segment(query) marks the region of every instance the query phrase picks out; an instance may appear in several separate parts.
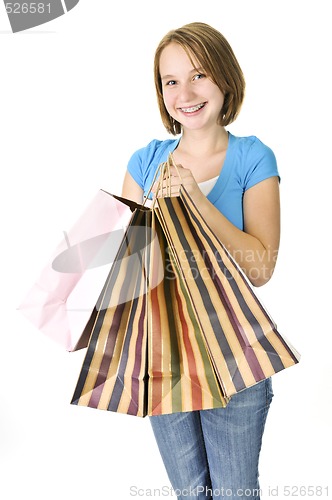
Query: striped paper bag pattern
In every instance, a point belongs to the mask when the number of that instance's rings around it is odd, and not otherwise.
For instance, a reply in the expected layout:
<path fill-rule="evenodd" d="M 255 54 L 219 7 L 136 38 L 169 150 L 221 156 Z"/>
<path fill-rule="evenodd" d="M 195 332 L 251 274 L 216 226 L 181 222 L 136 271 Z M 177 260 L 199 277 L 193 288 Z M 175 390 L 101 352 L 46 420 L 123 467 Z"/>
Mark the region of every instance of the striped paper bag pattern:
<path fill-rule="evenodd" d="M 225 407 L 226 403 L 220 384 L 217 378 L 205 339 L 203 335 L 184 280 L 176 265 L 158 218 L 154 212 L 152 218 L 154 230 L 158 236 L 155 240 L 155 245 L 151 247 L 150 260 L 150 269 L 151 277 L 160 265 L 160 256 L 163 258 L 164 279 L 155 287 L 148 287 L 148 415 L 153 415 Z"/>
<path fill-rule="evenodd" d="M 226 400 L 240 391 L 257 383 L 284 369 L 296 364 L 301 359 L 297 352 L 278 331 L 275 324 L 254 293 L 246 277 L 224 246 L 217 238 L 205 222 L 188 194 L 182 186 L 180 197 L 159 198 L 157 213 L 166 235 L 169 251 L 173 254 L 179 270 L 182 274 L 192 307 L 194 310 L 219 382 Z"/>
<path fill-rule="evenodd" d="M 145 417 L 146 412 L 147 356 L 147 313 L 146 290 L 147 282 L 146 255 L 149 244 L 150 233 L 146 232 L 151 216 L 150 212 L 137 209 L 134 213 L 98 301 L 93 314 L 92 329 L 87 351 L 72 400 L 73 404 Z"/>

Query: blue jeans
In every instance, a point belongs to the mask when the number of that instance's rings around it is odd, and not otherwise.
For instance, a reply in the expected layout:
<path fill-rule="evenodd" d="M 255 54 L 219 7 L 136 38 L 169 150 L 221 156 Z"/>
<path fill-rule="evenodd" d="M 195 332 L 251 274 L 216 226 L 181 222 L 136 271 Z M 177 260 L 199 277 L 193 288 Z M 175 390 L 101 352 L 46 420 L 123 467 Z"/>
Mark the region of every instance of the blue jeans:
<path fill-rule="evenodd" d="M 233 396 L 226 408 L 170 414 L 150 417 L 152 427 L 169 479 L 177 497 L 182 500 L 233 499 L 259 499 L 258 465 L 263 433 L 268 410 L 273 396 L 271 379 L 267 379 Z"/>

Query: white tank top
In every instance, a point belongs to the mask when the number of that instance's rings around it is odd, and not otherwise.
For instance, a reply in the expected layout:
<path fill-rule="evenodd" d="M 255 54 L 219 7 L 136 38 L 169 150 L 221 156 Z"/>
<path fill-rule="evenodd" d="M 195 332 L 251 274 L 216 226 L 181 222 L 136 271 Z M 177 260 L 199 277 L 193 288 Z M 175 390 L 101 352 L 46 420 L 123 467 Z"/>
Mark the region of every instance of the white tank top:
<path fill-rule="evenodd" d="M 207 196 L 213 188 L 216 183 L 219 176 L 217 176 L 215 177 L 207 180 L 200 183 L 198 183 L 198 185 L 204 195 Z"/>

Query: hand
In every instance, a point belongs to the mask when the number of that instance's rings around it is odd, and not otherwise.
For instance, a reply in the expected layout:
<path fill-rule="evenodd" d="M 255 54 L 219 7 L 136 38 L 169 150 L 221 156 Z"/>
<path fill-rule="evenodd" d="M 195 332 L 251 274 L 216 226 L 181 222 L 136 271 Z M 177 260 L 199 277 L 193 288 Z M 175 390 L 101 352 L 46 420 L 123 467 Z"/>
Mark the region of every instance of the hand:
<path fill-rule="evenodd" d="M 169 170 L 170 175 L 169 179 L 164 178 L 162 184 L 162 189 L 159 189 L 157 193 L 156 192 L 159 182 L 158 180 L 152 187 L 152 192 L 155 197 L 175 196 L 179 196 L 180 190 L 182 184 L 191 197 L 195 197 L 198 193 L 202 194 L 197 183 L 192 174 L 191 170 L 183 167 L 181 165 L 177 165 L 177 167 L 171 166 Z"/>

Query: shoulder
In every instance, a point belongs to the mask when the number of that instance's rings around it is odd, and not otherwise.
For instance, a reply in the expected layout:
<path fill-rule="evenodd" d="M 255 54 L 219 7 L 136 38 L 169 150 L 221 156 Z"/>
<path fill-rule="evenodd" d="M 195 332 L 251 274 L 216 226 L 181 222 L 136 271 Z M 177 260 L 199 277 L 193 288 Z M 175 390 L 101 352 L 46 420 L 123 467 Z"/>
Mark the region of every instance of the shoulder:
<path fill-rule="evenodd" d="M 162 140 L 154 139 L 143 147 L 135 151 L 131 158 L 132 159 L 139 159 L 145 163 L 149 164 L 153 161 L 157 161 L 170 151 L 171 151 L 178 141 L 178 139 L 172 139 Z"/>
<path fill-rule="evenodd" d="M 232 140 L 235 147 L 239 150 L 245 155 L 248 155 L 252 158 L 264 156 L 266 155 L 275 157 L 274 153 L 271 148 L 262 141 L 256 136 L 252 135 L 248 136 L 237 136 L 230 134 Z"/>
<path fill-rule="evenodd" d="M 243 188 L 247 189 L 258 182 L 272 176 L 279 176 L 277 163 L 275 155 L 272 149 L 260 139 L 254 135 L 242 137 L 231 135 L 231 139 L 233 143 L 234 154 L 237 160 L 237 169 Z"/>
<path fill-rule="evenodd" d="M 159 164 L 167 160 L 168 153 L 174 150 L 180 138 L 170 139 L 162 140 L 154 139 L 145 146 L 135 151 L 129 160 L 127 168 L 129 172 L 138 184 L 145 190 L 156 170 Z"/>

